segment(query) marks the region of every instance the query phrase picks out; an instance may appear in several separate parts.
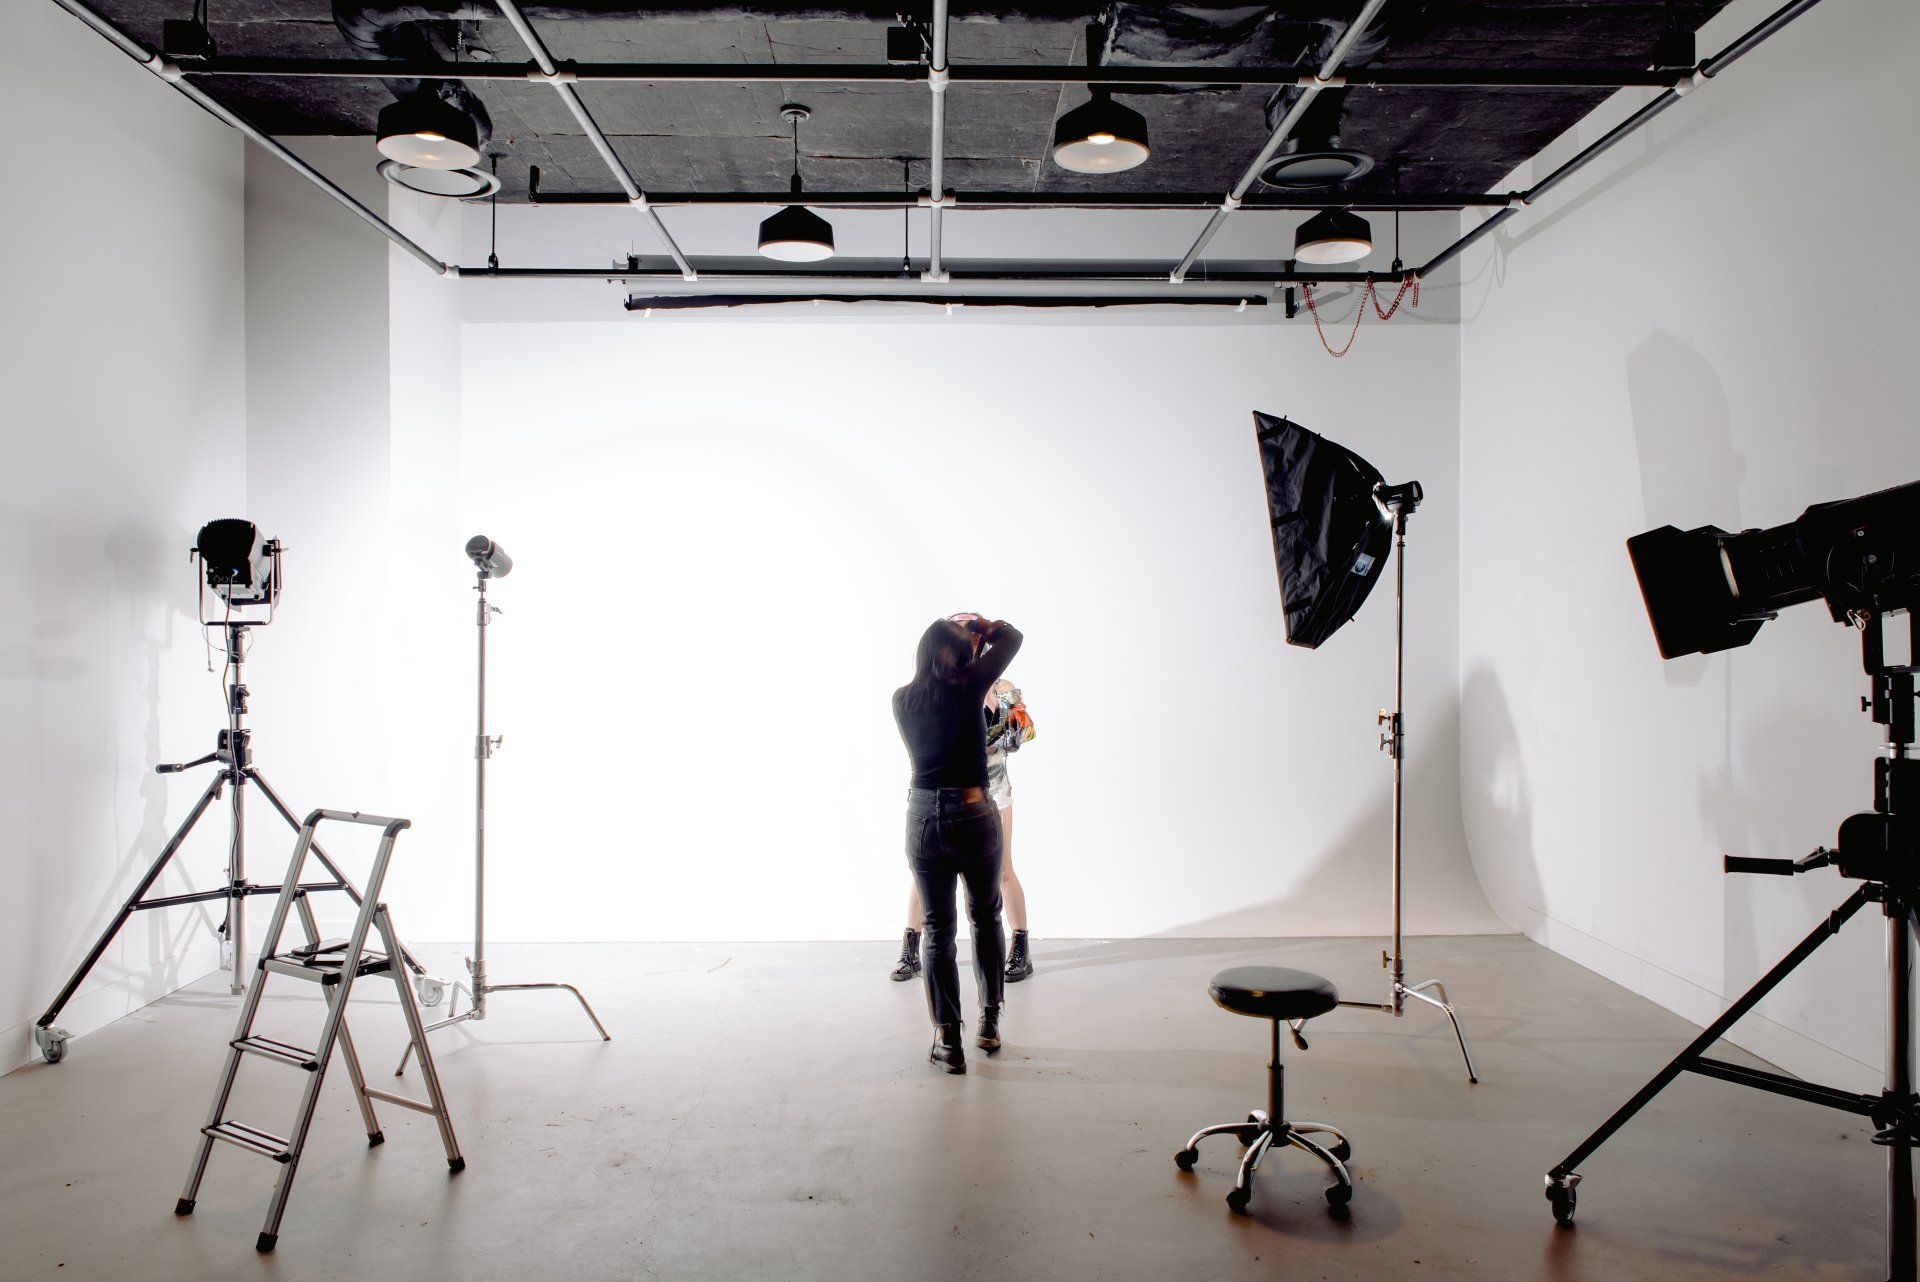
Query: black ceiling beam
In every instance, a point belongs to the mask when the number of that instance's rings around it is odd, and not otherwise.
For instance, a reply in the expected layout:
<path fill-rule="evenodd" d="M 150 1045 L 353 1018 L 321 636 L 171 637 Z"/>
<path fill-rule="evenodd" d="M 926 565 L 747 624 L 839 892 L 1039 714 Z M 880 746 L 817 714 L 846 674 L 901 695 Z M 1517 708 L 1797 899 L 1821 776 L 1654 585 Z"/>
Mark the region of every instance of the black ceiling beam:
<path fill-rule="evenodd" d="M 948 208 L 1197 210 L 1217 207 L 1220 197 L 1207 193 L 1124 193 L 1102 192 L 1048 193 L 961 190 L 948 193 Z M 648 191 L 647 203 L 655 207 L 694 206 L 773 206 L 796 205 L 821 208 L 914 209 L 928 203 L 924 193 L 892 192 L 744 192 L 728 193 Z M 1516 198 L 1508 193 L 1446 193 L 1423 195 L 1252 195 L 1241 202 L 1241 209 L 1278 211 L 1335 208 L 1368 211 L 1453 211 L 1470 207 L 1503 208 Z M 625 206 L 631 202 L 621 193 L 553 193 L 529 192 L 529 203 L 538 206 Z"/>
<path fill-rule="evenodd" d="M 778 83 L 922 83 L 928 79 L 927 67 L 913 64 L 705 63 L 584 63 L 557 61 L 551 78 L 536 63 L 462 62 L 299 58 L 174 58 L 171 65 L 182 75 L 216 77 L 372 79 L 456 79 L 479 82 L 510 81 Z M 1296 67 L 1086 67 L 1015 64 L 951 65 L 948 73 L 953 84 L 1071 84 L 1254 87 L 1304 85 L 1366 87 L 1601 89 L 1673 86 L 1688 69 L 1552 68 L 1514 69 L 1458 68 L 1373 68 L 1357 70 L 1325 83 Z"/>

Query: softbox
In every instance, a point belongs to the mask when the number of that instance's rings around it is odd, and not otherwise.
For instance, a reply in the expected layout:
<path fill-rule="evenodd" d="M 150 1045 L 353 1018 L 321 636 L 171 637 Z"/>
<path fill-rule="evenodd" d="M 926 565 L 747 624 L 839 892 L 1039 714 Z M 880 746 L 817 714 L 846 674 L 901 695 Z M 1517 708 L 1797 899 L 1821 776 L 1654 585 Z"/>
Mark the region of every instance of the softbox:
<path fill-rule="evenodd" d="M 1393 523 L 1374 495 L 1384 476 L 1358 455 L 1288 420 L 1254 412 L 1256 435 L 1265 477 L 1273 543 L 1289 644 L 1315 649 L 1355 614 L 1386 567 Z"/>

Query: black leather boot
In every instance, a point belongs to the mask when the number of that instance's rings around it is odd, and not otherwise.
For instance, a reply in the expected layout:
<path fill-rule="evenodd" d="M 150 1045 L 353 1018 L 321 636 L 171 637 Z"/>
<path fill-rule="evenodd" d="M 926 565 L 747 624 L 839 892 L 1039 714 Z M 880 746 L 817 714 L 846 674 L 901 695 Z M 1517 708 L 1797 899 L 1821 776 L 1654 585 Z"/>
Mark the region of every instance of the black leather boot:
<path fill-rule="evenodd" d="M 1034 971 L 1029 949 L 1029 938 L 1028 931 L 1022 929 L 1014 931 L 1004 978 L 1006 982 L 1018 982 L 1031 976 Z"/>
<path fill-rule="evenodd" d="M 938 1025 L 936 1038 L 929 1053 L 929 1062 L 950 1074 L 965 1074 L 966 1067 L 962 1032 L 964 1027 L 959 1023 Z"/>
<path fill-rule="evenodd" d="M 978 1047 L 990 1054 L 997 1052 L 1002 1047 L 999 1030 L 1000 1007 L 989 1006 L 982 1009 L 976 1043 Z"/>
<path fill-rule="evenodd" d="M 903 982 L 911 980 L 919 976 L 922 970 L 920 955 L 921 932 L 908 928 L 904 933 L 901 954 L 897 964 L 890 974 L 891 979 L 896 982 Z"/>

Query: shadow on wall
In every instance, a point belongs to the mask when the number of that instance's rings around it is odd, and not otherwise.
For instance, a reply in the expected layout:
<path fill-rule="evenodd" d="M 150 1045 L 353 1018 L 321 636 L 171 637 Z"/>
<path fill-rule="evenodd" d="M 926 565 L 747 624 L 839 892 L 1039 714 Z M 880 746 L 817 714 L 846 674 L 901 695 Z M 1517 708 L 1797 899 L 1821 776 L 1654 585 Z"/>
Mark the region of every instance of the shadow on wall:
<path fill-rule="evenodd" d="M 1461 688 L 1462 805 L 1471 863 L 1494 911 L 1515 928 L 1537 939 L 1547 912 L 1533 829 L 1532 800 L 1517 730 L 1505 691 L 1491 669 L 1482 664 L 1467 675 Z"/>
<path fill-rule="evenodd" d="M 1314 915 L 1319 905 L 1377 902 L 1377 934 L 1385 938 L 1391 930 L 1392 777 L 1388 758 L 1382 753 L 1369 806 L 1326 851 L 1320 852 L 1310 871 L 1283 896 L 1156 931 L 1150 938 L 1238 938 L 1326 934 L 1316 927 Z M 1406 934 L 1423 933 L 1422 896 L 1449 875 L 1462 876 L 1468 869 L 1439 867 L 1424 857 L 1420 833 L 1427 824 L 1431 789 L 1416 785 L 1416 777 L 1440 768 L 1439 763 L 1409 764 L 1406 791 L 1405 875 L 1404 918 Z M 1429 741 L 1435 744 L 1459 743 L 1459 716 L 1452 712 L 1438 719 Z M 1284 808 L 1275 807 L 1272 834 L 1276 846 L 1289 840 Z"/>
<path fill-rule="evenodd" d="M 1722 379 L 1695 347 L 1667 331 L 1656 329 L 1631 350 L 1625 364 L 1641 486 L 1643 530 L 1671 524 L 1687 530 L 1708 523 L 1734 530 L 1742 528 L 1739 497 L 1747 462 L 1735 448 L 1731 411 Z M 1663 663 L 1662 674 L 1669 686 L 1699 684 L 1710 662 L 1706 656 L 1695 655 Z"/>
<path fill-rule="evenodd" d="M 139 779 L 132 782 L 117 776 L 121 755 L 109 747 L 114 763 L 106 807 L 116 834 L 113 870 L 103 878 L 91 872 L 80 875 L 85 883 L 105 885 L 107 896 L 85 915 L 31 913 L 32 928 L 44 931 L 58 921 L 66 922 L 61 939 L 36 939 L 30 949 L 64 979 L 171 836 L 169 802 L 182 818 L 193 800 L 191 792 L 175 797 L 167 779 L 151 769 L 162 759 L 162 664 L 173 650 L 178 616 L 179 550 L 192 544 L 191 536 L 181 527 L 128 520 L 113 527 L 102 546 L 116 608 L 108 622 L 136 641 L 137 655 L 127 666 L 124 678 L 143 707 Z M 95 990 L 178 958 L 187 935 L 217 925 L 203 904 L 189 913 L 138 914 L 148 922 L 143 959 L 131 962 L 122 947 L 107 951 L 81 991 Z M 97 831 L 102 798 L 82 800 L 76 813 L 47 817 L 41 830 L 72 836 Z M 44 865 L 61 865 L 63 857 L 89 867 L 101 851 L 45 848 L 38 852 Z M 132 833 L 121 837 L 118 799 L 131 792 L 140 796 L 139 822 Z M 169 990 L 195 977 L 168 972 L 160 976 L 156 991 Z M 224 820 L 223 812 L 215 806 L 201 825 Z M 49 659 L 50 664 L 84 664 L 78 659 Z M 124 674 L 116 672 L 105 677 L 117 684 Z M 207 777 L 202 771 L 196 785 L 204 789 Z M 208 735 L 218 727 L 209 720 Z"/>

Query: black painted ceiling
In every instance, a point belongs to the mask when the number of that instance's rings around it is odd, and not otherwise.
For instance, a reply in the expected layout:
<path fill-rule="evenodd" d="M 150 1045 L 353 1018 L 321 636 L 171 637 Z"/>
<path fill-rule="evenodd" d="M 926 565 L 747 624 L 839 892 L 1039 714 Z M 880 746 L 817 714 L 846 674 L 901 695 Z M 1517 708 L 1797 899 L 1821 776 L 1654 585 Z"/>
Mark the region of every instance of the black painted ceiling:
<path fill-rule="evenodd" d="M 781 103 L 800 100 L 814 110 L 801 132 L 802 172 L 812 190 L 891 190 L 927 184 L 928 92 L 920 84 L 827 85 L 762 83 L 581 84 L 582 95 L 643 188 L 712 192 L 784 190 L 790 154 Z M 947 185 L 959 191 L 1224 192 L 1234 184 L 1267 137 L 1266 88 L 1136 92 L 1121 97 L 1149 119 L 1154 147 L 1149 163 L 1123 174 L 1094 177 L 1063 171 L 1046 157 L 1057 112 L 1085 100 L 1082 87 L 954 84 L 948 93 Z M 924 0 L 782 3 L 778 0 L 686 0 L 637 13 L 633 0 L 579 0 L 573 8 L 614 12 L 557 14 L 552 0 L 527 10 L 556 59 L 724 63 L 885 62 L 885 29 L 897 13 L 924 9 Z M 1342 143 L 1381 158 L 1376 171 L 1341 191 L 1421 193 L 1486 190 L 1606 99 L 1608 90 L 1424 88 L 1350 90 Z M 1670 31 L 1692 31 L 1721 8 L 1725 0 L 1387 0 L 1385 49 L 1370 65 L 1397 68 L 1646 68 L 1656 41 Z M 472 82 L 492 117 L 505 199 L 523 198 L 528 165 L 540 166 L 544 192 L 614 192 L 618 189 L 554 92 L 539 84 Z M 1080 64 L 1085 60 L 1084 33 L 1099 0 L 955 4 L 949 54 L 954 63 Z M 381 80 L 219 78 L 201 79 L 201 86 L 270 132 L 285 135 L 367 135 L 390 96 Z M 328 0 L 210 0 L 211 31 L 222 57 L 350 57 Z M 159 46 L 161 20 L 189 16 L 193 0 L 94 0 L 99 11 L 151 47 Z M 461 54 L 517 63 L 529 56 L 503 19 L 463 24 Z M 1360 0 L 1297 0 L 1268 6 L 1218 5 L 1244 12 L 1265 6 L 1285 18 L 1357 11 Z M 1251 61 L 1293 63 L 1296 51 Z"/>

